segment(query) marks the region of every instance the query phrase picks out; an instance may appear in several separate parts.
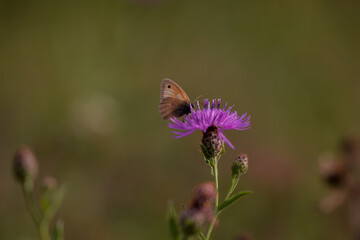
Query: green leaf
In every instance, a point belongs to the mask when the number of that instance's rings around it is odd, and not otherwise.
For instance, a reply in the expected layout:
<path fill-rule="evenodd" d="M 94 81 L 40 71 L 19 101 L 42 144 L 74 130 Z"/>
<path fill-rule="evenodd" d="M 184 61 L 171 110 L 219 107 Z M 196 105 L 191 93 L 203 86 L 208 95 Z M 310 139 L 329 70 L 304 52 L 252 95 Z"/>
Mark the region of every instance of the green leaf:
<path fill-rule="evenodd" d="M 199 231 L 198 236 L 200 240 L 205 240 L 206 239 L 205 235 L 201 232 L 200 233 Z"/>
<path fill-rule="evenodd" d="M 222 149 L 220 155 L 223 155 L 225 152 L 225 145 L 223 141 L 222 145 Z"/>
<path fill-rule="evenodd" d="M 211 156 L 208 152 L 207 148 L 201 143 L 200 146 L 205 160 L 207 164 L 210 164 L 210 160 Z"/>
<path fill-rule="evenodd" d="M 218 206 L 217 211 L 219 212 L 221 211 L 233 203 L 237 200 L 244 196 L 252 193 L 252 191 L 242 191 L 244 192 L 240 192 L 225 200 Z"/>
<path fill-rule="evenodd" d="M 180 229 L 178 221 L 176 216 L 176 212 L 172 201 L 169 201 L 168 206 L 168 224 L 171 236 L 173 240 L 180 240 Z"/>
<path fill-rule="evenodd" d="M 45 192 L 42 197 L 41 199 L 41 203 L 40 204 L 43 212 L 42 221 L 44 224 L 48 224 L 56 213 L 62 202 L 66 192 L 66 187 L 65 185 L 61 185 L 55 189 L 50 192 Z"/>

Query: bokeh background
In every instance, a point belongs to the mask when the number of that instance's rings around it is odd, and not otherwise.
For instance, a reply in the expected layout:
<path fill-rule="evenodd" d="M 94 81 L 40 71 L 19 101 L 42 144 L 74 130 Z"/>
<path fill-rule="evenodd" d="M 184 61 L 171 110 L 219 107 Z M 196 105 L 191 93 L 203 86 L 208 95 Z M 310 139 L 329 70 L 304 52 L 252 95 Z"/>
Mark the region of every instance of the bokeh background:
<path fill-rule="evenodd" d="M 323 214 L 317 210 L 317 204 L 329 191 L 320 179 L 317 168 L 319 154 L 328 151 L 339 152 L 338 143 L 343 136 L 360 134 L 359 91 L 360 79 L 360 5 L 358 1 L 295 0 L 291 1 L 214 1 L 177 0 L 159 1 L 146 0 L 130 1 L 19 1 L 1 0 L 0 5 L 0 234 L 0 239 L 37 239 L 37 233 L 25 208 L 20 187 L 13 179 L 11 168 L 12 157 L 17 145 L 24 144 L 31 146 L 36 154 L 40 165 L 39 190 L 42 177 L 49 175 L 68 185 L 68 192 L 59 214 L 64 219 L 67 239 L 127 239 L 169 239 L 166 221 L 166 207 L 168 199 L 173 199 L 178 212 L 189 202 L 192 189 L 197 183 L 213 179 L 199 151 L 200 131 L 183 139 L 175 139 L 158 113 L 159 87 L 161 79 L 167 77 L 178 82 L 193 100 L 200 95 L 204 98 L 220 98 L 234 105 L 238 113 L 248 112 L 252 117 L 252 128 L 247 131 L 228 132 L 227 136 L 235 146 L 235 150 L 228 148 L 220 164 L 220 186 L 225 192 L 230 176 L 230 166 L 237 153 L 246 152 L 250 159 L 250 169 L 237 189 L 252 190 L 256 193 L 239 202 L 221 216 L 219 227 L 215 230 L 214 239 L 233 239 L 239 232 L 245 232 L 258 239 L 348 239 L 348 233 L 336 214 Z"/>

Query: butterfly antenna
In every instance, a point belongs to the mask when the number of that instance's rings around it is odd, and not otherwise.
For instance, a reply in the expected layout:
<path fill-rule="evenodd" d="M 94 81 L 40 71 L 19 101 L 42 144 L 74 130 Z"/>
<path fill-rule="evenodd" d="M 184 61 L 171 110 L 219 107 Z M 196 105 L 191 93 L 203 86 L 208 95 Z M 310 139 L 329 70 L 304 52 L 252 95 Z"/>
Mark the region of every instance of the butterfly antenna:
<path fill-rule="evenodd" d="M 200 98 L 204 96 L 200 95 L 193 101 L 195 102 Z"/>

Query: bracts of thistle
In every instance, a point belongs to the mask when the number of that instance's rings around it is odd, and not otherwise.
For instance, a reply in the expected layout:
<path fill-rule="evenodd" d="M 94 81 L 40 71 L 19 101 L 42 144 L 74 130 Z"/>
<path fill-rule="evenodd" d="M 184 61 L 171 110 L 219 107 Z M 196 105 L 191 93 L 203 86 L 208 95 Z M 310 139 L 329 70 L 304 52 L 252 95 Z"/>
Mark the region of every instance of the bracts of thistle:
<path fill-rule="evenodd" d="M 224 134 L 224 130 L 246 130 L 250 128 L 250 117 L 246 113 L 239 116 L 236 111 L 232 111 L 232 107 L 227 108 L 227 104 L 220 109 L 221 99 L 209 101 L 204 100 L 202 109 L 198 100 L 195 107 L 191 106 L 191 111 L 182 121 L 176 118 L 170 118 L 169 128 L 178 130 L 173 132 L 176 138 L 180 138 L 188 135 L 197 130 L 201 130 L 203 134 L 202 140 L 200 145 L 205 161 L 211 168 L 211 173 L 214 177 L 214 182 L 213 187 L 214 191 L 212 204 L 207 204 L 205 210 L 199 211 L 199 208 L 194 207 L 196 202 L 193 200 L 188 209 L 183 212 L 180 219 L 181 226 L 185 237 L 190 236 L 197 233 L 200 239 L 209 240 L 213 229 L 217 221 L 218 215 L 227 207 L 240 198 L 250 193 L 249 191 L 240 192 L 236 194 L 232 195 L 241 176 L 245 174 L 248 168 L 248 158 L 246 154 L 240 154 L 235 160 L 232 166 L 232 181 L 228 193 L 221 203 L 219 203 L 218 165 L 220 158 L 225 151 L 225 143 L 234 149 L 234 147 Z M 205 236 L 199 229 L 208 221 L 210 225 Z M 180 235 L 173 235 L 173 239 L 180 239 Z M 212 217 L 207 216 L 212 214 Z M 207 214 L 202 213 L 207 212 Z"/>
<path fill-rule="evenodd" d="M 221 154 L 225 152 L 224 144 L 220 137 L 218 133 L 218 129 L 216 126 L 212 125 L 207 128 L 206 132 L 203 133 L 202 143 L 200 144 L 206 163 L 210 165 L 215 165 L 219 159 Z"/>
<path fill-rule="evenodd" d="M 57 220 L 55 227 L 50 234 L 50 223 L 61 204 L 65 193 L 65 185 L 58 186 L 57 181 L 52 177 L 46 177 L 44 180 L 40 198 L 37 202 L 34 192 L 35 183 L 38 173 L 38 163 L 35 155 L 29 147 L 23 146 L 16 150 L 13 160 L 13 173 L 16 180 L 18 181 L 22 188 L 25 201 L 29 213 L 33 219 L 39 233 L 41 240 L 64 240 L 64 232 L 62 220 Z"/>

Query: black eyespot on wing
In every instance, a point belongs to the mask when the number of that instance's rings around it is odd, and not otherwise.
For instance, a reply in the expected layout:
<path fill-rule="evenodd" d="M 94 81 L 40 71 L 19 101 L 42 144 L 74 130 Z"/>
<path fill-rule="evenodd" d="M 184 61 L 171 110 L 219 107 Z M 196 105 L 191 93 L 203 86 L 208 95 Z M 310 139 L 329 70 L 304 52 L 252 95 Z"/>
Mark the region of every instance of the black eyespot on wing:
<path fill-rule="evenodd" d="M 168 85 L 168 88 L 171 88 L 171 85 Z"/>

